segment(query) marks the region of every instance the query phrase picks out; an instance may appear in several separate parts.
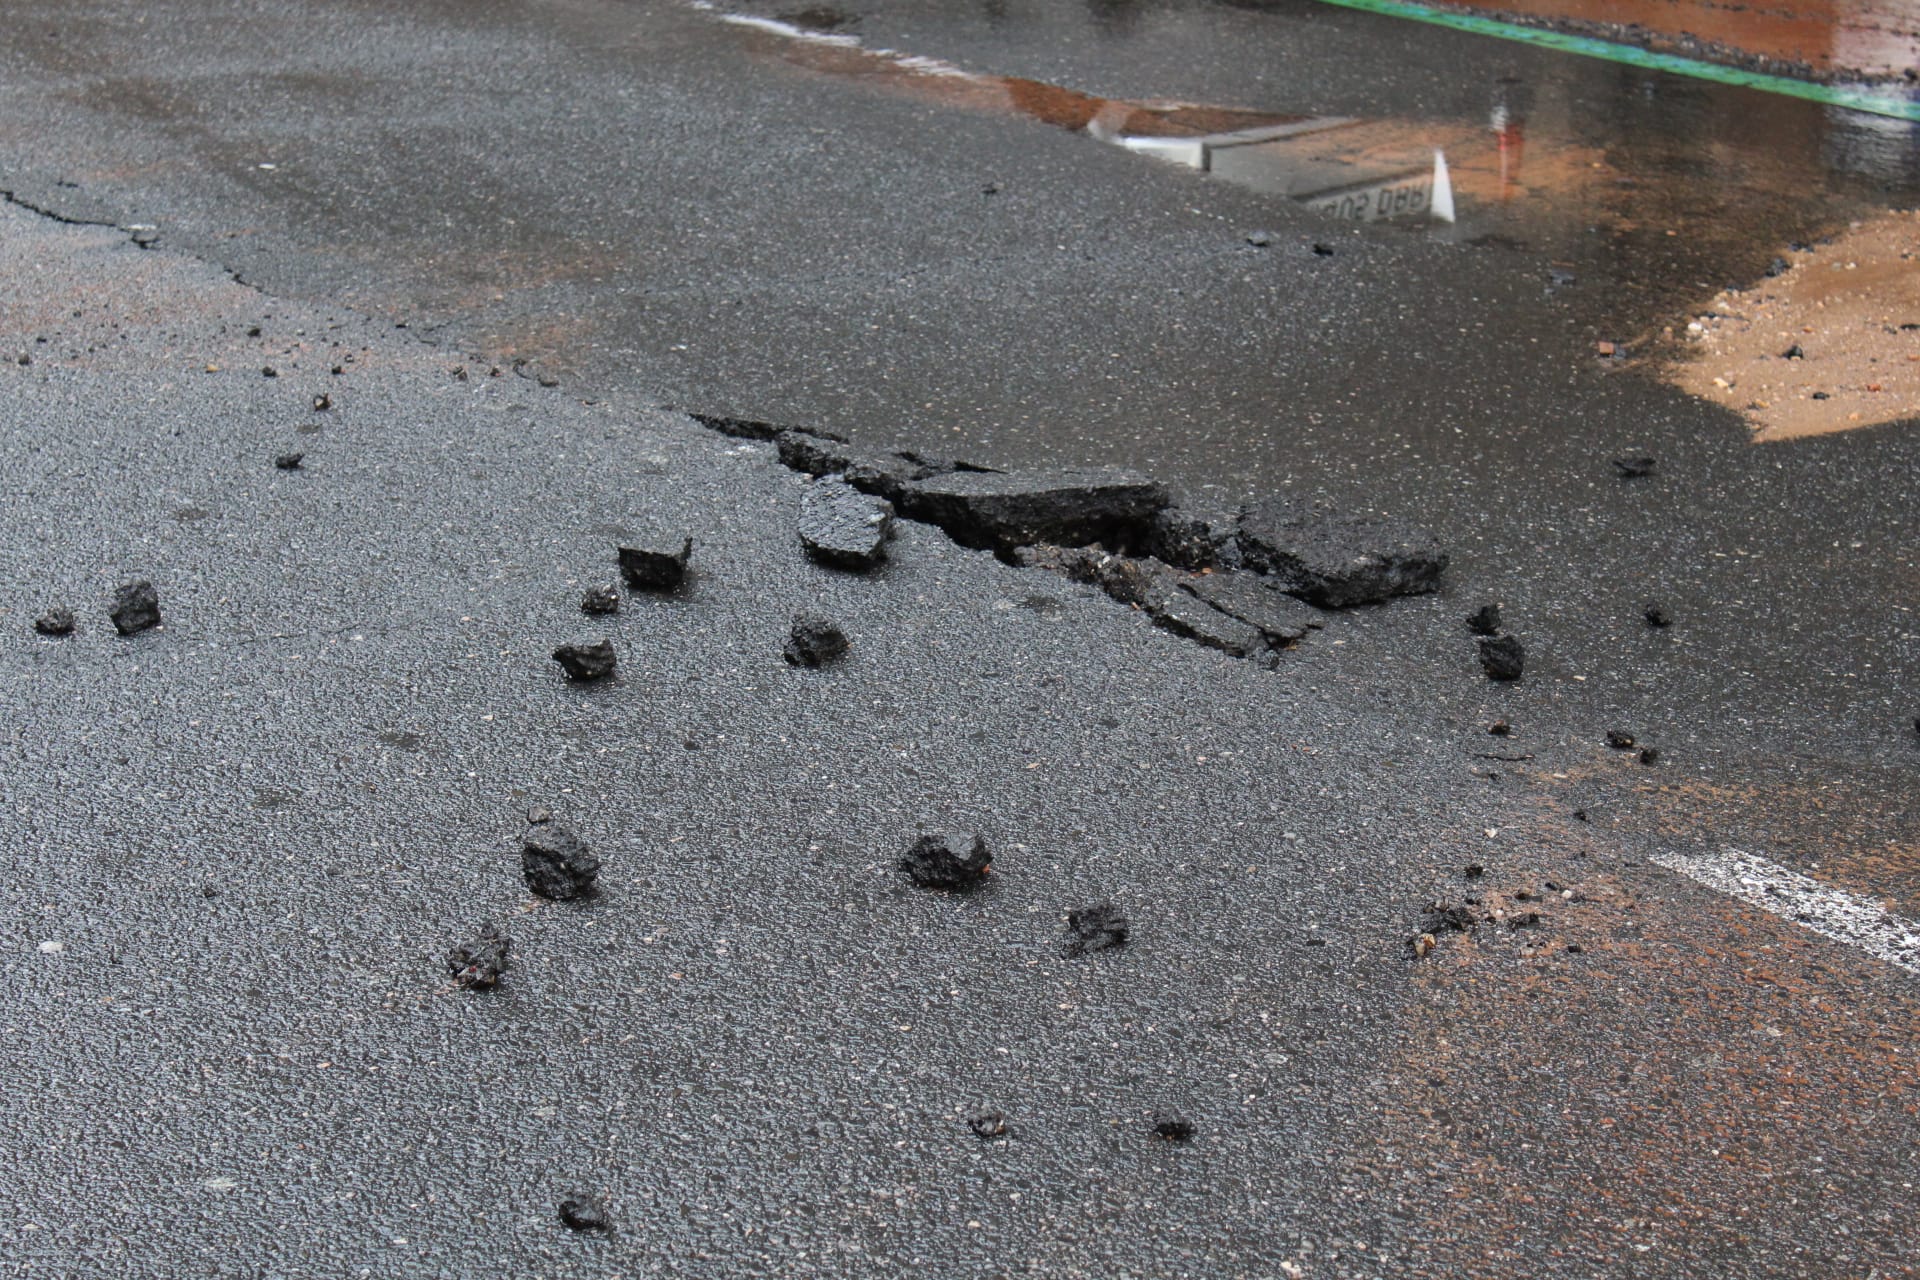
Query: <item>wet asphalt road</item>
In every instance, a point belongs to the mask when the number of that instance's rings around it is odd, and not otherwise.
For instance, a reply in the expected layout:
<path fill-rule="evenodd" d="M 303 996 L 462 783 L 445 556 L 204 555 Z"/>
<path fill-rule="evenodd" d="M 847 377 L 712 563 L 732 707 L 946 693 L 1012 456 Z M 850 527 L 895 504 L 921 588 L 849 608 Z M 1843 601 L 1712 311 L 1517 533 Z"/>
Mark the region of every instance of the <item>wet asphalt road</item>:
<path fill-rule="evenodd" d="M 1909 1275 L 1914 979 L 1647 864 L 1662 848 L 1753 847 L 1914 913 L 1911 428 L 1893 427 L 1756 450 L 1727 416 L 1589 359 L 1596 314 L 1648 322 L 1656 307 L 1596 278 L 1593 301 L 1543 289 L 1543 253 L 1333 233 L 1303 213 L 1034 124 L 861 93 L 677 8 L 588 5 L 22 10 L 0 41 L 0 187 L 64 216 L 158 225 L 158 252 L 11 208 L 0 215 L 5 364 L 7 827 L 17 872 L 5 895 L 8 1198 L 0 1265 L 22 1274 L 1142 1275 Z M 1091 592 L 908 532 L 877 582 L 811 569 L 790 540 L 798 484 L 761 449 L 712 438 L 660 404 L 803 420 L 993 460 L 1127 461 L 1235 496 L 1277 486 L 1430 519 L 1457 550 L 1448 593 L 1343 616 L 1272 675 L 1180 642 Z M 1292 109 L 1445 114 L 1527 59 L 1297 5 L 1259 13 L 1203 7 L 1135 10 L 1132 27 L 1053 7 L 990 23 L 904 9 L 863 18 L 870 41 L 1125 95 L 1181 94 Z M 618 686 L 569 689 L 546 658 L 625 529 L 688 526 L 703 570 L 687 599 L 629 602 Z M 591 907 L 532 906 L 513 872 L 520 813 L 552 803 L 609 857 L 609 893 Z M 908 890 L 889 861 L 915 829 L 977 823 L 1002 850 L 991 892 L 954 901 Z M 1428 902 L 1472 892 L 1517 912 L 1525 890 L 1547 926 L 1482 932 L 1410 967 L 1402 949 Z M 499 993 L 446 993 L 437 958 L 484 917 L 506 922 L 521 961 Z M 1484 683 L 1459 615 L 1495 596 L 1536 653 L 1520 687 Z M 795 673 L 777 658 L 788 615 L 816 603 L 846 619 L 857 648 L 843 669 Z M 1059 912 L 1104 896 L 1135 916 L 1134 947 L 1080 961 L 1060 957 Z M 1875 197 L 1843 174 L 1818 199 L 1758 212 L 1749 273 L 1785 238 Z M 137 572 L 159 584 L 167 628 L 122 642 L 100 618 L 110 587 Z M 616 1237 L 572 1238 L 551 1205 L 576 1185 L 610 1198 Z M 25 623 L 60 598 L 82 613 L 82 636 L 44 642 Z M 1152 1139 L 1148 1113 L 1173 1103 L 1200 1126 L 1187 1147 Z M 1663 458 L 1659 477 L 1622 485 L 1605 460 L 1637 445 Z M 1598 742 L 1620 724 L 1667 752 L 1646 770 Z M 983 1145 L 959 1121 L 980 1104 L 1006 1111 L 1013 1137 Z M 1637 608 L 1657 593 L 1682 625 L 1649 633 Z M 1702 116 L 1738 115 L 1685 87 L 1661 90 Z M 560 383 L 483 372 L 520 354 Z"/>

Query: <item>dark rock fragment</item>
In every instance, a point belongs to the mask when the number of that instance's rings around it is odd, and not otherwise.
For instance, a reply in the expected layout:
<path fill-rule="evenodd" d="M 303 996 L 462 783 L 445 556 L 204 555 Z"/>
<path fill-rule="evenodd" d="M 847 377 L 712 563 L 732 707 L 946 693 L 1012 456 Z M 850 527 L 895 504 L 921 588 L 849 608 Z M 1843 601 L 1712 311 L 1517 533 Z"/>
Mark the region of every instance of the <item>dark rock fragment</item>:
<path fill-rule="evenodd" d="M 611 1229 L 611 1220 L 605 1208 L 597 1198 L 582 1192 L 576 1192 L 561 1199 L 557 1207 L 558 1216 L 565 1226 L 576 1231 L 593 1231 L 604 1232 Z"/>
<path fill-rule="evenodd" d="M 1257 248 L 1267 248 L 1273 243 L 1273 235 L 1266 231 L 1260 230 L 1247 233 L 1245 240 L 1249 246 Z"/>
<path fill-rule="evenodd" d="M 993 1110 L 983 1110 L 970 1117 L 967 1122 L 969 1127 L 978 1138 L 987 1140 L 1003 1136 L 1007 1133 L 1006 1119 L 1001 1112 Z"/>
<path fill-rule="evenodd" d="M 277 369 L 271 366 L 264 366 L 261 371 L 263 376 L 269 378 L 277 378 L 279 375 Z"/>
<path fill-rule="evenodd" d="M 124 637 L 159 625 L 161 621 L 156 591 L 149 581 L 137 580 L 120 586 L 116 591 L 110 611 L 110 617 L 117 631 Z"/>
<path fill-rule="evenodd" d="M 1673 619 L 1668 609 L 1662 604 L 1655 602 L 1650 602 L 1644 607 L 1643 616 L 1649 626 L 1655 628 L 1665 628 L 1671 626 Z"/>
<path fill-rule="evenodd" d="M 1640 455 L 1616 458 L 1611 461 L 1621 479 L 1642 478 L 1653 474 L 1657 468 L 1657 461 L 1653 456 Z"/>
<path fill-rule="evenodd" d="M 447 966 L 457 985 L 463 988 L 492 987 L 509 968 L 512 939 L 490 923 L 482 923 L 474 940 L 458 945 L 447 954 Z"/>
<path fill-rule="evenodd" d="M 1648 766 L 1653 766 L 1658 764 L 1660 757 L 1660 752 L 1657 748 L 1647 747 L 1641 750 L 1638 757 L 1640 764 Z"/>
<path fill-rule="evenodd" d="M 1482 606 L 1466 618 L 1466 625 L 1472 633 L 1482 636 L 1495 636 L 1501 632 L 1503 624 L 1499 605 L 1490 603 Z"/>
<path fill-rule="evenodd" d="M 1110 547 L 1128 547 L 1142 542 L 1154 514 L 1165 506 L 1169 497 L 1162 486 L 1137 473 L 1116 469 L 1034 471 L 1009 474 L 965 471 L 937 474 L 907 485 L 898 497 L 901 514 L 939 526 L 962 545 L 1009 554 L 1014 548 L 1039 543 L 1082 545 L 1098 542 Z"/>
<path fill-rule="evenodd" d="M 272 462 L 277 469 L 290 471 L 300 469 L 304 458 L 304 453 L 295 452 L 276 455 Z"/>
<path fill-rule="evenodd" d="M 802 545 L 815 561 L 833 567 L 855 571 L 871 570 L 884 560 L 893 525 L 893 506 L 887 500 L 860 492 L 842 479 L 828 478 L 814 480 L 803 496 L 798 532 Z"/>
<path fill-rule="evenodd" d="M 1810 398 L 1814 400 L 1826 400 L 1831 398 L 1830 394 L 1823 391 L 1816 390 L 1812 392 Z"/>
<path fill-rule="evenodd" d="M 1067 955 L 1078 956 L 1092 952 L 1124 946 L 1130 938 L 1130 923 L 1127 917 L 1110 903 L 1100 903 L 1091 906 L 1069 911 L 1067 917 L 1069 937 L 1066 948 Z"/>
<path fill-rule="evenodd" d="M 1290 644 L 1304 637 L 1308 631 L 1325 626 L 1325 617 L 1320 611 L 1282 590 L 1261 575 L 1245 572 L 1221 572 L 1190 578 L 1183 583 L 1184 589 L 1215 608 L 1256 628 L 1275 646 Z"/>
<path fill-rule="evenodd" d="M 1480 864 L 1471 864 L 1464 868 L 1463 874 L 1469 879 L 1476 879 L 1484 876 L 1484 866 Z"/>
<path fill-rule="evenodd" d="M 1505 737 L 1512 735 L 1512 727 L 1507 720 L 1499 720 L 1488 726 L 1489 735 Z"/>
<path fill-rule="evenodd" d="M 1770 278 L 1785 274 L 1790 269 L 1790 265 L 1785 258 L 1775 256 L 1765 271 L 1765 275 Z"/>
<path fill-rule="evenodd" d="M 1333 247 L 1323 243 L 1315 242 L 1312 246 L 1312 251 L 1315 255 L 1327 257 L 1334 256 L 1336 251 Z"/>
<path fill-rule="evenodd" d="M 590 894 L 601 865 L 599 858 L 566 826 L 550 821 L 534 825 L 524 838 L 521 857 L 523 876 L 529 888 L 539 896 L 556 900 L 569 900 Z"/>
<path fill-rule="evenodd" d="M 693 544 L 692 536 L 683 536 L 677 547 L 668 539 L 642 546 L 622 546 L 617 549 L 618 562 L 628 586 L 636 590 L 665 591 L 674 589 L 684 581 Z"/>
<path fill-rule="evenodd" d="M 1239 550 L 1247 566 L 1272 575 L 1285 590 L 1325 609 L 1380 602 L 1392 596 L 1432 592 L 1438 588 L 1449 557 L 1430 532 L 1373 518 L 1344 518 L 1300 510 L 1291 500 L 1277 496 L 1248 506 L 1242 515 L 1238 533 Z"/>
<path fill-rule="evenodd" d="M 1796 360 L 1804 359 L 1804 352 L 1802 348 L 1799 344 L 1795 343 L 1781 353 L 1781 359 Z"/>
<path fill-rule="evenodd" d="M 1443 903 L 1436 903 L 1428 908 L 1428 914 L 1421 931 L 1430 934 L 1437 934 L 1443 932 L 1471 932 L 1477 923 L 1470 908 L 1464 905 L 1451 905 Z"/>
<path fill-rule="evenodd" d="M 580 606 L 584 613 L 596 615 L 616 614 L 620 608 L 620 595 L 616 584 L 608 583 L 589 587 L 583 595 Z"/>
<path fill-rule="evenodd" d="M 617 655 L 610 640 L 604 638 L 593 642 L 580 642 L 560 645 L 552 651 L 552 658 L 560 664 L 569 679 L 577 681 L 596 681 L 612 675 L 617 668 Z"/>
<path fill-rule="evenodd" d="M 1180 1113 L 1170 1110 L 1155 1111 L 1152 1122 L 1152 1132 L 1157 1138 L 1172 1142 L 1185 1142 L 1191 1140 L 1195 1132 L 1195 1125 Z"/>
<path fill-rule="evenodd" d="M 919 836 L 899 861 L 899 866 L 919 887 L 948 890 L 966 889 L 979 885 L 990 872 L 992 858 L 984 839 L 976 834 L 947 833 Z"/>
<path fill-rule="evenodd" d="M 1629 750 L 1635 747 L 1635 739 L 1632 734 L 1619 730 L 1607 730 L 1605 738 L 1607 746 L 1617 750 Z"/>
<path fill-rule="evenodd" d="M 803 612 L 795 615 L 783 656 L 788 663 L 797 666 L 817 667 L 844 654 L 850 646 L 848 638 L 838 625 L 821 615 Z"/>
<path fill-rule="evenodd" d="M 1489 679 L 1496 681 L 1514 681 L 1520 679 L 1524 671 L 1525 649 L 1517 637 L 1509 635 L 1483 638 L 1479 641 L 1479 656 L 1482 667 Z"/>
<path fill-rule="evenodd" d="M 311 403 L 314 411 L 321 412 L 329 410 L 332 406 L 330 394 L 322 393 L 314 396 Z"/>
<path fill-rule="evenodd" d="M 775 438 L 781 462 L 792 469 L 816 476 L 838 475 L 856 489 L 897 503 L 907 485 L 946 469 L 905 454 L 865 449 L 847 443 L 797 431 L 784 431 Z"/>
<path fill-rule="evenodd" d="M 57 637 L 70 635 L 76 628 L 76 619 L 71 610 L 63 606 L 57 606 L 50 609 L 34 621 L 33 626 L 35 631 L 44 636 Z"/>

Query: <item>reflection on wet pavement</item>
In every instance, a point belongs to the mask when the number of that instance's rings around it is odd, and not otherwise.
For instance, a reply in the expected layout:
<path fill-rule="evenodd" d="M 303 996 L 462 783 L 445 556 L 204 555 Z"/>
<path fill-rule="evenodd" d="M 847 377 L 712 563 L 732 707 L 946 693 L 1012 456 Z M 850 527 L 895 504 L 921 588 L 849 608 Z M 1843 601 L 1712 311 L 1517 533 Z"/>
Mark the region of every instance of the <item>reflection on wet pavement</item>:
<path fill-rule="evenodd" d="M 1625 366 L 1674 351 L 1673 335 L 1719 285 L 1752 278 L 1789 245 L 1920 193 L 1920 124 L 1753 94 L 1711 97 L 1672 91 L 1686 118 L 1658 107 L 1656 75 L 1621 71 L 1620 91 L 1647 101 L 1617 108 L 1619 118 L 1596 119 L 1589 104 L 1565 85 L 1510 74 L 1489 85 L 1479 117 L 1368 119 L 1153 100 L 1109 99 L 1038 80 L 973 72 L 946 61 L 870 46 L 842 29 L 856 20 L 838 10 L 808 9 L 771 17 L 725 11 L 705 0 L 692 6 L 748 32 L 785 64 L 879 92 L 964 110 L 1024 116 L 1308 208 L 1334 224 L 1411 230 L 1471 247 L 1537 252 L 1549 259 L 1541 286 L 1550 296 L 1579 295 L 1602 357 Z M 1890 374 L 1866 318 L 1908 309 L 1916 263 L 1896 251 L 1884 270 L 1853 272 L 1844 322 L 1831 299 L 1818 302 L 1825 319 L 1797 318 L 1793 325 L 1822 333 L 1832 388 L 1793 391 L 1758 380 L 1749 364 L 1761 354 L 1717 319 L 1710 325 L 1718 362 L 1682 361 L 1668 376 L 1678 385 L 1747 414 L 1761 441 L 1912 417 L 1920 400 L 1907 392 L 1908 373 Z M 1803 304 L 1789 299 L 1771 321 L 1776 329 Z"/>

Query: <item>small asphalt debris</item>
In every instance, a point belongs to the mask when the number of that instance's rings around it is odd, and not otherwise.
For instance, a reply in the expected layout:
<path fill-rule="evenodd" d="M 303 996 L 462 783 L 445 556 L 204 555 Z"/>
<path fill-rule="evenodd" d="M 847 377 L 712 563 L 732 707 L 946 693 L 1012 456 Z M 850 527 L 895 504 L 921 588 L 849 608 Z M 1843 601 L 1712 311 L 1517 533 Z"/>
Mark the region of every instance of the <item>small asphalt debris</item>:
<path fill-rule="evenodd" d="M 1660 752 L 1657 748 L 1647 747 L 1641 750 L 1638 757 L 1639 761 L 1642 765 L 1649 766 L 1657 765 L 1660 759 Z"/>
<path fill-rule="evenodd" d="M 617 584 L 608 583 L 594 586 L 587 589 L 583 595 L 580 606 L 582 612 L 593 615 L 604 615 L 620 612 L 620 597 Z"/>
<path fill-rule="evenodd" d="M 1790 269 L 1790 265 L 1785 258 L 1775 256 L 1765 270 L 1765 275 L 1770 278 L 1777 277 L 1784 274 Z"/>
<path fill-rule="evenodd" d="M 1317 242 L 1312 245 L 1312 251 L 1316 256 L 1330 257 L 1335 255 L 1335 248 L 1323 243 Z"/>
<path fill-rule="evenodd" d="M 600 859 L 568 827 L 550 821 L 536 825 L 524 838 L 521 857 L 523 878 L 536 895 L 553 900 L 570 900 L 590 894 L 601 867 Z"/>
<path fill-rule="evenodd" d="M 1438 590 L 1450 558 L 1435 536 L 1426 530 L 1373 517 L 1342 517 L 1302 510 L 1288 497 L 1272 497 L 1249 504 L 1242 513 L 1238 533 L 1238 546 L 1246 566 L 1271 575 L 1284 590 L 1324 609 L 1383 602 L 1393 596 L 1429 593 Z"/>
<path fill-rule="evenodd" d="M 539 825 L 552 822 L 554 818 L 552 810 L 545 806 L 533 806 L 528 809 L 526 818 L 529 825 Z"/>
<path fill-rule="evenodd" d="M 464 988 L 491 988 L 509 968 L 512 938 L 500 932 L 492 923 L 482 923 L 474 940 L 456 946 L 448 953 L 446 962 L 457 986 Z"/>
<path fill-rule="evenodd" d="M 1006 1117 L 998 1110 L 983 1110 L 972 1115 L 967 1122 L 968 1126 L 977 1137 L 983 1140 L 988 1140 L 1004 1136 L 1007 1132 Z"/>
<path fill-rule="evenodd" d="M 990 872 L 992 857 L 984 839 L 977 834 L 946 833 L 919 836 L 899 860 L 899 866 L 919 887 L 946 890 L 958 890 L 974 887 L 983 882 Z"/>
<path fill-rule="evenodd" d="M 161 622 L 157 594 L 152 584 L 145 580 L 137 580 L 123 585 L 116 590 L 109 615 L 119 635 L 127 636 L 158 626 Z"/>
<path fill-rule="evenodd" d="M 1525 652 L 1523 644 L 1513 634 L 1479 639 L 1479 659 L 1488 678 L 1495 681 L 1515 681 L 1521 678 L 1524 670 Z"/>
<path fill-rule="evenodd" d="M 1484 875 L 1484 866 L 1480 864 L 1470 864 L 1464 868 L 1463 875 L 1469 879 L 1478 879 Z"/>
<path fill-rule="evenodd" d="M 1098 951 L 1121 947 L 1128 943 L 1130 936 L 1130 923 L 1127 917 L 1110 903 L 1100 903 L 1088 907 L 1070 910 L 1067 915 L 1068 939 L 1066 951 L 1069 956 L 1079 956 Z"/>
<path fill-rule="evenodd" d="M 596 1197 L 583 1193 L 577 1192 L 560 1199 L 557 1208 L 558 1216 L 564 1225 L 573 1230 L 603 1232 L 611 1229 L 611 1220 L 605 1207 Z"/>
<path fill-rule="evenodd" d="M 1626 479 L 1642 478 L 1653 474 L 1657 468 L 1657 461 L 1653 456 L 1640 455 L 1620 457 L 1612 460 L 1612 464 L 1621 478 Z"/>
<path fill-rule="evenodd" d="M 617 655 L 610 640 L 604 638 L 596 641 L 564 644 L 552 650 L 552 658 L 561 665 L 569 679 L 577 681 L 595 681 L 611 676 L 617 667 Z"/>
<path fill-rule="evenodd" d="M 804 492 L 797 532 L 804 549 L 815 562 L 835 568 L 858 572 L 874 569 L 886 558 L 887 544 L 893 532 L 893 506 L 887 500 L 860 492 L 842 479 L 828 477 L 812 481 Z"/>
<path fill-rule="evenodd" d="M 1481 636 L 1496 636 L 1502 631 L 1503 623 L 1500 609 L 1497 604 L 1490 603 L 1482 606 L 1466 618 L 1466 625 L 1473 634 Z"/>
<path fill-rule="evenodd" d="M 1804 359 L 1804 352 L 1802 347 L 1796 343 L 1784 350 L 1781 354 L 1781 358 L 1788 360 L 1799 360 Z"/>
<path fill-rule="evenodd" d="M 1487 732 L 1493 736 L 1506 737 L 1511 735 L 1513 731 L 1511 724 L 1505 720 L 1497 720 L 1488 726 Z"/>
<path fill-rule="evenodd" d="M 1607 730 L 1605 737 L 1606 743 L 1609 748 L 1620 750 L 1632 750 L 1635 745 L 1635 739 L 1632 734 L 1619 730 Z"/>
<path fill-rule="evenodd" d="M 1435 903 L 1427 909 L 1427 916 L 1422 925 L 1422 932 L 1429 934 L 1438 934 L 1444 932 L 1471 932 L 1475 926 L 1476 920 L 1469 906 L 1459 904 Z"/>
<path fill-rule="evenodd" d="M 297 470 L 301 468 L 304 457 L 303 453 L 294 452 L 276 455 L 272 463 L 277 469 L 286 471 Z"/>
<path fill-rule="evenodd" d="M 1195 1125 L 1180 1113 L 1172 1110 L 1155 1111 L 1152 1121 L 1152 1132 L 1157 1138 L 1171 1142 L 1187 1142 L 1195 1135 Z"/>
<path fill-rule="evenodd" d="M 57 606 L 50 609 L 34 621 L 33 626 L 34 630 L 44 636 L 57 637 L 70 635 L 76 628 L 76 619 L 71 610 L 63 606 Z"/>
<path fill-rule="evenodd" d="M 1817 390 L 1811 393 L 1810 398 L 1814 400 L 1823 401 L 1831 398 L 1830 394 L 1824 391 Z"/>
<path fill-rule="evenodd" d="M 1248 245 L 1257 248 L 1268 248 L 1273 242 L 1273 237 L 1271 233 L 1261 230 L 1246 233 L 1245 240 Z"/>
<path fill-rule="evenodd" d="M 677 588 L 684 581 L 694 541 L 690 535 L 683 535 L 676 550 L 670 540 L 642 546 L 620 546 L 617 550 L 618 562 L 627 585 L 634 590 L 667 591 Z"/>
<path fill-rule="evenodd" d="M 1572 811 L 1572 817 L 1576 820 L 1585 823 L 1590 821 L 1590 817 L 1588 811 L 1583 808 Z"/>
<path fill-rule="evenodd" d="M 1506 921 L 1509 931 L 1517 931 L 1524 928 L 1540 927 L 1543 919 L 1537 911 L 1530 911 L 1511 917 Z"/>
<path fill-rule="evenodd" d="M 275 367 L 269 366 L 264 366 L 261 371 L 263 376 L 269 378 L 276 378 L 279 376 L 278 371 Z"/>
<path fill-rule="evenodd" d="M 322 412 L 329 410 L 332 406 L 331 396 L 325 392 L 314 396 L 311 403 L 313 411 Z"/>
<path fill-rule="evenodd" d="M 1665 628 L 1671 626 L 1673 621 L 1670 611 L 1662 604 L 1655 602 L 1650 602 L 1644 607 L 1643 616 L 1649 627 L 1656 628 Z"/>
<path fill-rule="evenodd" d="M 803 612 L 794 616 L 789 638 L 783 652 L 786 662 L 796 666 L 818 667 L 844 654 L 849 648 L 849 639 L 838 625 L 821 615 Z"/>

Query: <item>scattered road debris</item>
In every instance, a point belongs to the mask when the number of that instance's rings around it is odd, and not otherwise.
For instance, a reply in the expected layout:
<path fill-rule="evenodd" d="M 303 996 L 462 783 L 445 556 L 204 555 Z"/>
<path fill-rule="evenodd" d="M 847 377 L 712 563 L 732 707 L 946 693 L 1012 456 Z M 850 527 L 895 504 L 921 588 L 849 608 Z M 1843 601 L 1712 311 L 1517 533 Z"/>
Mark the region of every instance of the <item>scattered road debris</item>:
<path fill-rule="evenodd" d="M 848 650 L 850 642 L 843 630 L 832 621 L 819 614 L 803 612 L 794 616 L 789 638 L 782 655 L 790 665 L 817 667 L 841 656 Z"/>
<path fill-rule="evenodd" d="M 1191 1140 L 1195 1133 L 1195 1125 L 1181 1113 L 1167 1108 L 1155 1112 L 1152 1121 L 1152 1132 L 1157 1138 L 1171 1142 L 1186 1142 Z"/>
<path fill-rule="evenodd" d="M 290 471 L 301 469 L 304 457 L 304 453 L 296 452 L 277 454 L 273 460 L 274 467 L 280 470 Z"/>
<path fill-rule="evenodd" d="M 76 628 L 76 619 L 71 610 L 63 606 L 56 606 L 49 609 L 34 621 L 33 626 L 34 630 L 43 636 L 58 637 L 70 635 Z"/>
<path fill-rule="evenodd" d="M 1501 612 L 1498 604 L 1490 603 L 1482 606 L 1466 618 L 1466 625 L 1473 634 L 1481 636 L 1497 636 L 1503 628 Z"/>
<path fill-rule="evenodd" d="M 1479 639 L 1479 656 L 1482 667 L 1489 679 L 1502 682 L 1517 681 L 1524 675 L 1525 648 L 1518 638 L 1510 634 L 1493 637 Z"/>
<path fill-rule="evenodd" d="M 1607 730 L 1605 737 L 1607 747 L 1618 750 L 1632 750 L 1635 745 L 1635 739 L 1633 735 L 1621 730 Z"/>
<path fill-rule="evenodd" d="M 536 895 L 553 900 L 569 900 L 590 895 L 601 866 L 601 860 L 566 826 L 550 820 L 534 825 L 524 838 L 521 857 L 523 878 Z"/>
<path fill-rule="evenodd" d="M 131 635 L 160 625 L 161 621 L 156 590 L 148 580 L 137 580 L 123 585 L 116 590 L 110 611 L 110 617 L 119 634 L 123 636 Z"/>
<path fill-rule="evenodd" d="M 611 676 L 617 668 L 617 655 L 610 639 L 603 638 L 593 642 L 578 642 L 560 645 L 552 651 L 552 658 L 561 665 L 567 677 L 575 681 L 597 681 Z"/>
<path fill-rule="evenodd" d="M 684 582 L 693 545 L 691 535 L 682 535 L 676 550 L 671 540 L 642 546 L 620 546 L 617 550 L 618 562 L 627 585 L 632 589 L 658 592 L 674 590 Z"/>
<path fill-rule="evenodd" d="M 563 1224 L 572 1230 L 586 1232 L 608 1232 L 612 1225 L 609 1214 L 600 1199 L 582 1192 L 575 1192 L 561 1199 L 557 1207 L 558 1215 Z"/>
<path fill-rule="evenodd" d="M 1648 626 L 1656 629 L 1670 627 L 1673 621 L 1671 614 L 1665 606 L 1657 602 L 1649 602 L 1643 610 L 1643 616 Z"/>
<path fill-rule="evenodd" d="M 583 594 L 580 605 L 581 611 L 591 615 L 604 615 L 618 613 L 620 609 L 620 596 L 617 584 L 607 583 L 588 588 Z"/>
<path fill-rule="evenodd" d="M 1651 475 L 1657 470 L 1657 461 L 1653 456 L 1639 455 L 1614 458 L 1612 463 L 1620 478 L 1627 479 L 1643 478 Z"/>
<path fill-rule="evenodd" d="M 1130 920 L 1111 903 L 1103 902 L 1088 907 L 1071 910 L 1067 915 L 1069 938 L 1066 949 L 1068 956 L 1078 956 L 1126 945 L 1130 938 Z"/>
<path fill-rule="evenodd" d="M 927 889 L 958 890 L 977 886 L 985 880 L 991 870 L 992 857 L 983 837 L 977 834 L 945 833 L 919 836 L 901 858 L 898 865 L 916 884 Z"/>
<path fill-rule="evenodd" d="M 489 921 L 480 925 L 474 940 L 456 946 L 447 955 L 447 967 L 460 988 L 493 987 L 510 967 L 511 937 L 502 933 Z"/>
<path fill-rule="evenodd" d="M 972 1132 L 983 1141 L 1005 1136 L 1008 1131 L 1005 1116 L 997 1110 L 982 1110 L 971 1116 L 967 1123 Z"/>

